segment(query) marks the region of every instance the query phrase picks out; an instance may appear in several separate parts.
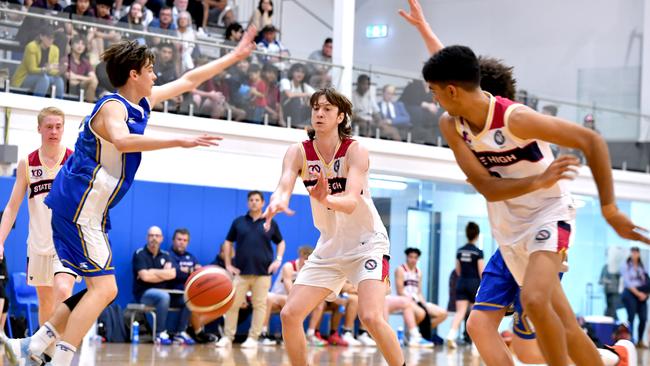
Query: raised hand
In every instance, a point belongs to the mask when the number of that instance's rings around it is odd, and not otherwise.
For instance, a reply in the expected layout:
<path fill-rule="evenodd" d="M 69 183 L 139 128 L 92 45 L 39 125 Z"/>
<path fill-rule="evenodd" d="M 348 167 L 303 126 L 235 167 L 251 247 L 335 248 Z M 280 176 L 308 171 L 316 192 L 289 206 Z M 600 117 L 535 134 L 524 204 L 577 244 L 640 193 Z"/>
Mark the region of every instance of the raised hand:
<path fill-rule="evenodd" d="M 421 6 L 418 0 L 408 0 L 410 9 L 410 11 L 408 14 L 405 10 L 401 9 L 398 11 L 401 16 L 411 24 L 417 27 L 418 26 L 426 23 L 422 10 Z"/>
<path fill-rule="evenodd" d="M 577 171 L 580 165 L 580 161 L 576 156 L 570 155 L 562 155 L 552 162 L 547 168 L 544 173 L 540 174 L 538 182 L 542 188 L 549 188 L 562 179 L 573 180 L 577 175 Z"/>
<path fill-rule="evenodd" d="M 327 179 L 322 169 L 319 174 L 318 179 L 316 185 L 307 188 L 309 195 L 318 201 L 321 202 L 326 198 L 329 193 L 329 187 Z"/>
<path fill-rule="evenodd" d="M 201 146 L 207 147 L 212 146 L 218 146 L 217 140 L 218 142 L 224 138 L 220 136 L 208 135 L 204 135 L 188 137 L 181 140 L 180 146 L 186 148 Z"/>
<path fill-rule="evenodd" d="M 272 197 L 270 202 L 263 214 L 262 217 L 265 218 L 264 228 L 267 232 L 270 228 L 272 218 L 279 213 L 283 212 L 291 217 L 296 212 L 288 207 L 288 200 L 281 199 L 276 197 Z"/>
<path fill-rule="evenodd" d="M 249 57 L 252 52 L 256 49 L 256 45 L 254 41 L 257 34 L 257 29 L 254 25 L 250 25 L 242 37 L 242 38 L 233 52 L 239 60 Z"/>

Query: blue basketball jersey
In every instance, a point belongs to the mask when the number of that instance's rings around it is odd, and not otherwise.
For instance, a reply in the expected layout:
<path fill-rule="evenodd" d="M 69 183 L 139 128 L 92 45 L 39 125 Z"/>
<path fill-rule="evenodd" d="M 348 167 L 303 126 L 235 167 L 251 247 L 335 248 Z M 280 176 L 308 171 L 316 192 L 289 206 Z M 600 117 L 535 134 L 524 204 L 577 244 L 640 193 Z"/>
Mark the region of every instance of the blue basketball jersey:
<path fill-rule="evenodd" d="M 108 231 L 110 229 L 109 210 L 117 204 L 130 188 L 141 160 L 141 152 L 123 153 L 117 150 L 113 144 L 105 140 L 93 131 L 91 121 L 107 101 L 117 101 L 123 105 L 127 113 L 126 123 L 131 134 L 144 134 L 151 108 L 146 98 L 141 99 L 137 106 L 118 94 L 110 94 L 98 100 L 91 114 L 84 119 L 73 153 L 62 168 L 52 184 L 52 188 L 45 201 L 46 205 L 52 209 L 54 213 L 77 224 Z"/>

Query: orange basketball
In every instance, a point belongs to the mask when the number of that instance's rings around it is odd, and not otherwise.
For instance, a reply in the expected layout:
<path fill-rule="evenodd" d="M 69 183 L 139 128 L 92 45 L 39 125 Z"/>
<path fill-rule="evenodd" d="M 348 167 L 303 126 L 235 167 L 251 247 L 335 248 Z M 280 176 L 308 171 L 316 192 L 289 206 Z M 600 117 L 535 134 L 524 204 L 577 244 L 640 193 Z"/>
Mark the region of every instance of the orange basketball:
<path fill-rule="evenodd" d="M 191 311 L 211 318 L 222 316 L 232 306 L 235 296 L 235 290 L 233 286 L 231 275 L 221 267 L 215 266 L 205 266 L 193 273 L 186 282 L 184 293 L 184 299 L 187 306 Z"/>

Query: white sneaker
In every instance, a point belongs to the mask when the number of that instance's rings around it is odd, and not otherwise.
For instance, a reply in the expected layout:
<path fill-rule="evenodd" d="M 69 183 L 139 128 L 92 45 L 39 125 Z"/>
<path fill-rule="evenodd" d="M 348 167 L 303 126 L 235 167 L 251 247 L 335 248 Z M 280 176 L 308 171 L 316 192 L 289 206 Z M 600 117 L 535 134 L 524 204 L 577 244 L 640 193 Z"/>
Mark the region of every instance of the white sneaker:
<path fill-rule="evenodd" d="M 342 337 L 342 339 L 346 342 L 347 342 L 349 347 L 359 347 L 363 345 L 359 340 L 355 339 L 352 333 L 350 332 L 345 332 Z"/>
<path fill-rule="evenodd" d="M 456 341 L 452 339 L 448 339 L 446 340 L 447 348 L 451 349 L 455 349 L 458 348 Z"/>
<path fill-rule="evenodd" d="M 240 346 L 240 348 L 252 349 L 256 349 L 258 346 L 258 341 L 253 339 L 249 337 L 247 337 L 247 338 Z"/>
<path fill-rule="evenodd" d="M 433 348 L 433 342 L 431 342 L 419 336 L 420 337 L 411 337 L 408 341 L 407 343 L 409 347 L 426 348 Z"/>
<path fill-rule="evenodd" d="M 357 340 L 361 342 L 363 346 L 370 347 L 376 347 L 376 342 L 370 337 L 369 333 L 365 332 L 358 336 Z"/>
<path fill-rule="evenodd" d="M 219 348 L 227 348 L 232 346 L 232 341 L 226 336 L 224 336 L 215 343 L 215 346 Z"/>
<path fill-rule="evenodd" d="M 271 337 L 265 336 L 267 337 L 262 337 L 260 341 L 258 342 L 263 346 L 273 346 L 277 345 L 277 342 L 273 339 L 269 338 Z"/>

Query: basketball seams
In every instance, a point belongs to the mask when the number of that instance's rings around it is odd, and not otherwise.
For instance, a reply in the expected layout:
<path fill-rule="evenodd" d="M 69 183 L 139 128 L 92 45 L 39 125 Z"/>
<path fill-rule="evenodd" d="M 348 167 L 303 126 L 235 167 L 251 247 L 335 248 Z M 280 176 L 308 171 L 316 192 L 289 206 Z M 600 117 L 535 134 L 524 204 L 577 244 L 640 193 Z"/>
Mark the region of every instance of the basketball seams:
<path fill-rule="evenodd" d="M 235 289 L 231 281 L 231 292 L 221 301 L 219 303 L 207 306 L 199 306 L 192 304 L 191 300 L 196 298 L 215 288 L 220 287 L 220 284 L 208 287 L 195 294 L 190 298 L 187 289 L 191 288 L 198 280 L 207 275 L 216 274 L 222 275 L 227 272 L 219 268 L 205 268 L 198 273 L 190 278 L 185 287 L 184 296 L 184 300 L 187 307 L 192 311 L 201 312 L 203 313 L 210 312 L 220 309 L 234 298 Z"/>

